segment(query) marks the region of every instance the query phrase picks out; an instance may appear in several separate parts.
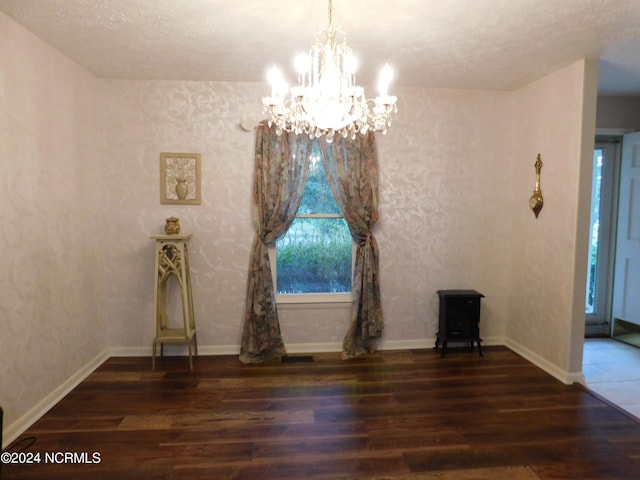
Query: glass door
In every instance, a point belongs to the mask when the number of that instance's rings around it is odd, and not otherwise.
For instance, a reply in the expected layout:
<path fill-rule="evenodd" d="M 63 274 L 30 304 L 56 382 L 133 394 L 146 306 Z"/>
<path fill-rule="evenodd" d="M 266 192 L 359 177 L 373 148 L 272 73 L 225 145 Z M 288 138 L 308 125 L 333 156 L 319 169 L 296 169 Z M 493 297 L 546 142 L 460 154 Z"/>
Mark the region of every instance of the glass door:
<path fill-rule="evenodd" d="M 612 272 L 613 234 L 614 203 L 615 194 L 614 183 L 617 160 L 619 156 L 620 137 L 597 137 L 593 157 L 593 168 L 589 251 L 587 277 L 585 310 L 586 318 L 586 336 L 610 336 L 610 324 Z"/>

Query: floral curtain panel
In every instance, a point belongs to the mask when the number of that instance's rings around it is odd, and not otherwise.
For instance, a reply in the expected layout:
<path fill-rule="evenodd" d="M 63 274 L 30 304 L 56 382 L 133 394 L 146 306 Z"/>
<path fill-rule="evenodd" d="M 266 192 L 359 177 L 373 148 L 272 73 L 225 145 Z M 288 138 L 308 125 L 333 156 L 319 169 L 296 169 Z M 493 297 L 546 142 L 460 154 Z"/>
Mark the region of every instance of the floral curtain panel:
<path fill-rule="evenodd" d="M 307 136 L 284 133 L 280 136 L 264 122 L 257 130 L 256 139 L 253 197 L 253 218 L 256 231 L 252 247 L 249 268 L 244 328 L 241 344 L 240 360 L 245 363 L 258 363 L 287 354 L 279 324 L 268 247 L 287 231 L 294 219 L 303 195 L 311 152 L 312 141 Z M 338 137 L 329 145 L 323 138 L 318 141 L 332 194 L 343 213 L 357 247 L 353 273 L 351 322 L 343 343 L 343 358 L 347 359 L 366 353 L 374 353 L 384 326 L 380 297 L 378 247 L 372 230 L 378 219 L 378 163 L 374 133 L 358 135 L 355 140 Z"/>
<path fill-rule="evenodd" d="M 286 351 L 281 335 L 277 312 L 274 287 L 269 259 L 268 247 L 287 231 L 295 216 L 303 195 L 311 152 L 311 140 L 306 136 L 285 132 L 280 136 L 264 122 L 256 131 L 255 163 L 253 193 L 253 219 L 256 231 L 250 257 L 244 327 L 241 345 L 240 360 L 245 363 L 256 363 L 285 355 Z"/>
<path fill-rule="evenodd" d="M 365 353 L 373 353 L 376 349 L 377 341 L 381 336 L 384 325 L 381 304 L 379 280 L 379 256 L 378 246 L 372 231 L 378 219 L 378 163 L 374 132 L 369 132 L 364 135 L 357 135 L 355 140 L 338 137 L 330 144 L 321 139 L 319 144 L 332 193 L 348 224 L 352 237 L 357 245 L 352 287 L 353 302 L 349 329 L 344 339 L 342 356 L 345 360 Z"/>

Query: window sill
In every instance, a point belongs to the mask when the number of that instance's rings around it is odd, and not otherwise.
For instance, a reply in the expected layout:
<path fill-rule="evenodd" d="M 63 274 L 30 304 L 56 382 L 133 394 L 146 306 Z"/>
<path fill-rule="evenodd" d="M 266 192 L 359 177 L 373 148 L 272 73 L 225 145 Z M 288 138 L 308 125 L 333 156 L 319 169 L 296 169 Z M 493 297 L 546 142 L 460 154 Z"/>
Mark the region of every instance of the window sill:
<path fill-rule="evenodd" d="M 280 294 L 276 295 L 276 301 L 278 308 L 287 309 L 316 308 L 349 308 L 352 302 L 352 297 L 351 293 L 338 293 L 336 294 Z"/>

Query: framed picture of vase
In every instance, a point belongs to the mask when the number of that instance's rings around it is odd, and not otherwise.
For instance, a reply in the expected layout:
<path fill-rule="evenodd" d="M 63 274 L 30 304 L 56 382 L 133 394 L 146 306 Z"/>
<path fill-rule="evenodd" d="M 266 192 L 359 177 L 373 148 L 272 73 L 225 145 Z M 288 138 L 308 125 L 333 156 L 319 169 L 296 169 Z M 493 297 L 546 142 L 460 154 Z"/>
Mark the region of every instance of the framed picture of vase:
<path fill-rule="evenodd" d="M 201 155 L 197 153 L 172 153 L 162 152 L 160 155 L 160 182 L 161 204 L 201 204 Z"/>

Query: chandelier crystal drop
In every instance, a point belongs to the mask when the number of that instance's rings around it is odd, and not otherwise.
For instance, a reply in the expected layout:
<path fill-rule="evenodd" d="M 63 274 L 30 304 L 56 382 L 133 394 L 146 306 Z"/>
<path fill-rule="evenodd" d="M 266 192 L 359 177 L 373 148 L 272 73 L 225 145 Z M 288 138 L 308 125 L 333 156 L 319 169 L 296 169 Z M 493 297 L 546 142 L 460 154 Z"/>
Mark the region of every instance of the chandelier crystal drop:
<path fill-rule="evenodd" d="M 332 142 L 335 134 L 353 138 L 359 133 L 364 134 L 370 130 L 385 133 L 391 124 L 392 114 L 397 112 L 396 97 L 388 94 L 389 85 L 393 77 L 393 71 L 387 63 L 381 71 L 378 85 L 379 95 L 369 100 L 365 98 L 364 89 L 356 84 L 355 79 L 357 61 L 351 49 L 346 43 L 346 35 L 339 29 L 334 28 L 332 14 L 332 1 L 329 0 L 328 16 L 329 20 L 328 27 L 317 34 L 315 43 L 307 54 L 301 54 L 296 57 L 294 65 L 298 74 L 298 85 L 289 89 L 279 69 L 275 66 L 268 72 L 268 80 L 271 86 L 271 95 L 263 98 L 264 112 L 269 114 L 269 125 L 275 125 L 277 134 L 287 131 L 306 134 L 311 138 L 326 137 L 327 142 Z M 342 43 L 337 43 L 337 35 L 342 35 Z"/>

